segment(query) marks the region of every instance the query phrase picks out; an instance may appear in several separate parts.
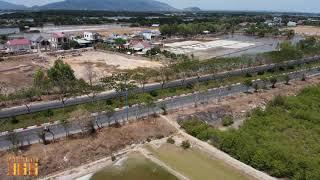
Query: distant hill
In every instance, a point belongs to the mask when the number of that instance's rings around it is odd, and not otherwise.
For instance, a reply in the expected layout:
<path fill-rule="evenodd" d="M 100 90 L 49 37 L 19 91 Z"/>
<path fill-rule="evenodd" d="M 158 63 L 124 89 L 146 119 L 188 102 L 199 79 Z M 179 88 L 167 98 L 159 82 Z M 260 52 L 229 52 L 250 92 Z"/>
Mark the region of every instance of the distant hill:
<path fill-rule="evenodd" d="M 11 3 L 3 1 L 0 1 L 0 10 L 17 10 L 26 9 L 27 7 L 22 5 L 18 5 Z"/>
<path fill-rule="evenodd" d="M 203 10 L 198 7 L 187 7 L 189 8 L 184 8 L 183 11 L 187 11 L 194 12 L 202 11 Z"/>
<path fill-rule="evenodd" d="M 65 1 L 47 4 L 47 5 L 36 7 L 36 9 L 45 10 L 50 9 L 73 10 L 96 10 L 119 11 L 172 11 L 176 10 L 176 9 L 165 3 L 153 0 L 65 0 Z"/>

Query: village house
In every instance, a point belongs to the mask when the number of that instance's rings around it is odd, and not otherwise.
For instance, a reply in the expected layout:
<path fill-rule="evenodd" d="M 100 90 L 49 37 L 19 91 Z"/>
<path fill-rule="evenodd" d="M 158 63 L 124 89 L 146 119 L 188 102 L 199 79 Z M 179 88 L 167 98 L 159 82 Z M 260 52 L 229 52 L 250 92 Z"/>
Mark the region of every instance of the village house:
<path fill-rule="evenodd" d="M 7 50 L 5 51 L 10 52 L 30 52 L 31 50 L 31 44 L 30 40 L 23 38 L 25 39 L 15 39 L 11 40 L 6 43 Z"/>
<path fill-rule="evenodd" d="M 84 32 L 84 40 L 89 41 L 93 41 L 91 42 L 96 41 L 100 39 L 100 35 L 98 33 L 92 32 Z"/>
<path fill-rule="evenodd" d="M 64 43 L 68 43 L 69 41 L 68 37 L 67 36 L 67 35 L 62 32 L 55 32 L 49 39 L 48 41 L 50 42 L 51 46 L 52 47 L 56 49 L 60 49 Z"/>
<path fill-rule="evenodd" d="M 143 40 L 132 40 L 127 44 L 125 45 L 127 49 L 130 49 L 137 52 L 146 53 L 147 51 L 152 49 L 152 46 L 150 42 Z"/>

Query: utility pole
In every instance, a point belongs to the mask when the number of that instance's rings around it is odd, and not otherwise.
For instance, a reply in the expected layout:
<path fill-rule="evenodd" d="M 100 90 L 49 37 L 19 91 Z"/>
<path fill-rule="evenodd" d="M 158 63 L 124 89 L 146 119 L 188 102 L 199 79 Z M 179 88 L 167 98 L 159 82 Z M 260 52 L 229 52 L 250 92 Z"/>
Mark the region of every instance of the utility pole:
<path fill-rule="evenodd" d="M 129 114 L 128 99 L 128 93 L 127 80 L 125 80 L 125 87 L 126 91 L 125 100 L 126 109 L 127 121 L 128 123 Z"/>

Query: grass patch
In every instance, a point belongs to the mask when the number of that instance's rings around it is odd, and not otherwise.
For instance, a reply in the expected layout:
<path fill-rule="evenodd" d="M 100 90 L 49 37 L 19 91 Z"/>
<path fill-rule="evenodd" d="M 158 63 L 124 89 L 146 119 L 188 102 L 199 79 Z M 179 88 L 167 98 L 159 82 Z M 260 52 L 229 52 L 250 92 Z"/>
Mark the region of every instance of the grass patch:
<path fill-rule="evenodd" d="M 110 180 L 114 179 L 119 180 L 172 180 L 177 180 L 178 178 L 171 174 L 161 167 L 150 161 L 146 159 L 146 158 L 139 154 L 131 154 L 128 158 L 128 159 L 124 161 L 122 165 L 117 166 L 115 165 L 107 167 L 101 171 L 94 174 L 91 180 Z"/>
<path fill-rule="evenodd" d="M 182 174 L 192 179 L 211 180 L 234 180 L 249 179 L 236 170 L 230 167 L 220 160 L 214 159 L 207 154 L 203 152 L 196 148 L 190 148 L 185 150 L 182 148 L 175 145 L 169 144 L 165 144 L 156 149 L 150 146 L 147 147 L 152 153 L 162 161 L 168 165 Z"/>

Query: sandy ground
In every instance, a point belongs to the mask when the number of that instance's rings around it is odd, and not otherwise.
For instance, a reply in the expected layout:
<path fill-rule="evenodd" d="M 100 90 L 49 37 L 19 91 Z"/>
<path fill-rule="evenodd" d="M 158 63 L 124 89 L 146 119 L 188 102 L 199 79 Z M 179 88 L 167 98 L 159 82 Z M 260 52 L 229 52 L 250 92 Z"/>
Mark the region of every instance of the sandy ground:
<path fill-rule="evenodd" d="M 59 52 L 57 56 L 51 55 L 44 53 L 40 55 L 38 54 L 15 56 L 7 58 L 6 57 L 4 61 L 0 62 L 0 82 L 5 82 L 8 86 L 8 92 L 12 92 L 15 90 L 31 86 L 33 81 L 33 76 L 35 72 L 38 68 L 44 69 L 44 70 L 49 68 L 53 65 L 54 61 L 60 58 L 70 65 L 75 72 L 76 78 L 81 78 L 88 80 L 89 73 L 93 72 L 92 74 L 97 81 L 104 76 L 109 75 L 120 70 L 127 69 L 134 69 L 138 67 L 144 67 L 157 68 L 162 66 L 160 62 L 151 61 L 144 57 L 121 54 L 109 52 L 104 52 L 89 50 L 89 51 L 77 53 L 65 53 Z"/>
<path fill-rule="evenodd" d="M 38 30 L 42 32 L 48 33 L 59 32 L 63 32 L 78 35 L 83 35 L 83 32 L 86 31 L 94 32 L 98 32 L 102 35 L 106 35 L 107 36 L 113 33 L 120 34 L 129 34 L 133 33 L 147 29 L 151 29 L 150 28 L 136 27 L 123 26 L 119 24 L 104 24 L 102 25 L 75 25 L 55 26 L 47 26 L 40 28 L 31 28 L 31 30 Z"/>
<path fill-rule="evenodd" d="M 310 26 L 296 26 L 298 27 L 287 28 L 289 29 L 293 29 L 296 33 L 300 35 L 313 36 L 320 36 L 320 27 Z"/>
<path fill-rule="evenodd" d="M 77 167 L 99 159 L 102 159 L 124 148 L 128 145 L 134 144 L 138 144 L 144 141 L 149 137 L 154 137 L 158 135 L 168 136 L 176 131 L 165 122 L 151 118 L 149 121 L 139 121 L 129 124 L 124 125 L 119 128 L 106 128 L 97 133 L 96 136 L 81 138 L 71 138 L 47 145 L 38 144 L 25 148 L 17 153 L 17 155 L 32 157 L 39 157 L 40 167 L 39 172 L 41 176 L 47 175 L 55 172 L 64 171 L 70 168 Z M 4 180 L 9 179 L 6 175 L 7 168 L 7 164 L 6 160 L 8 156 L 14 154 L 10 152 L 0 152 L 0 179 Z"/>
<path fill-rule="evenodd" d="M 38 55 L 21 55 L 23 56 L 12 57 L 6 58 L 5 61 L 0 62 L 0 82 L 4 82 L 9 86 L 8 91 L 11 92 L 16 89 L 19 89 L 23 87 L 27 87 L 31 85 L 32 83 L 32 78 L 35 71 L 39 68 L 45 69 L 48 68 L 49 64 L 46 60 L 38 57 Z"/>
<path fill-rule="evenodd" d="M 158 68 L 162 65 L 158 62 L 150 61 L 149 59 L 138 56 L 127 55 L 123 54 L 109 52 L 95 51 L 87 51 L 85 52 L 81 52 L 79 56 L 74 56 L 71 54 L 67 54 L 63 56 L 62 60 L 70 65 L 75 72 L 76 78 L 81 78 L 88 81 L 88 75 L 89 71 L 93 71 L 97 77 L 99 79 L 107 75 L 111 75 L 111 74 L 120 70 L 129 69 L 134 69 L 140 67 Z M 58 58 L 53 56 L 48 56 L 49 60 L 52 64 Z"/>

